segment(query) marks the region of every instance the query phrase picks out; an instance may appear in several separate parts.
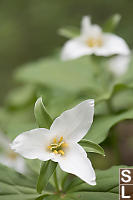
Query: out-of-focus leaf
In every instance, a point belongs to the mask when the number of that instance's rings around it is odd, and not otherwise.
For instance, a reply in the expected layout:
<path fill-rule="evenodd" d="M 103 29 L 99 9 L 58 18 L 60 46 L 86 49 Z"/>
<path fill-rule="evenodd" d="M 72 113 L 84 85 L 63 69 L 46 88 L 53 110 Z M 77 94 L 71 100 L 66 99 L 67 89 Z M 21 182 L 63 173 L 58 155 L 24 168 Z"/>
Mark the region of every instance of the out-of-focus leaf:
<path fill-rule="evenodd" d="M 122 90 L 120 90 L 115 94 L 113 96 L 111 100 L 111 105 L 114 111 L 117 111 L 115 112 L 126 110 L 133 107 L 133 89 L 126 88 Z"/>
<path fill-rule="evenodd" d="M 35 189 L 35 185 L 36 181 L 34 177 L 28 176 L 24 176 L 19 174 L 11 169 L 8 168 L 2 165 L 0 165 L 0 173 L 1 171 L 0 180 L 0 199 L 3 200 L 9 200 L 7 199 L 16 200 L 20 199 L 23 200 L 32 200 L 36 198 L 38 196 Z"/>
<path fill-rule="evenodd" d="M 42 100 L 41 96 L 40 99 L 39 97 L 35 104 L 34 111 L 35 117 L 38 124 L 40 128 L 45 128 L 49 129 L 53 121 L 52 119 L 46 110 L 46 109 L 42 101 Z"/>
<path fill-rule="evenodd" d="M 102 147 L 99 145 L 93 142 L 88 140 L 83 139 L 78 143 L 82 146 L 83 146 L 86 152 L 92 152 L 97 153 L 103 155 L 104 155 L 104 151 Z"/>
<path fill-rule="evenodd" d="M 80 29 L 76 27 L 68 26 L 69 27 L 60 28 L 58 31 L 58 33 L 59 35 L 70 39 L 76 37 L 80 35 Z"/>
<path fill-rule="evenodd" d="M 99 81 L 100 76 L 97 77 L 98 74 L 100 70 L 100 62 L 97 67 L 93 62 L 90 57 L 86 56 L 79 59 L 70 61 L 64 62 L 60 60 L 52 59 L 47 59 L 41 60 L 35 63 L 31 63 L 20 68 L 16 71 L 15 75 L 15 79 L 19 81 L 20 82 L 24 82 L 36 84 L 42 84 L 42 85 L 50 87 L 55 88 L 55 87 L 64 89 L 70 91 L 75 92 L 79 92 L 86 89 L 91 88 L 95 89 L 100 90 L 101 86 L 101 84 L 100 79 Z M 105 76 L 101 77 L 102 81 Z M 101 73 L 103 76 L 102 70 L 101 68 Z"/>
<path fill-rule="evenodd" d="M 33 102 L 34 102 L 35 98 L 35 87 L 31 85 L 25 85 L 27 86 L 22 86 L 18 88 L 11 91 L 7 97 L 6 101 L 7 105 L 11 107 L 16 108 L 20 107 L 25 106 Z"/>
<path fill-rule="evenodd" d="M 37 184 L 37 192 L 40 193 L 41 193 L 44 188 L 45 188 L 48 183 L 49 180 L 56 168 L 57 164 L 57 163 L 50 160 L 49 161 L 43 162 L 42 163 L 40 171 L 40 173 Z"/>
<path fill-rule="evenodd" d="M 40 169 L 41 161 L 37 159 L 33 159 L 33 160 L 28 159 L 27 158 L 26 163 L 30 171 L 37 175 L 39 175 L 40 171 Z"/>
<path fill-rule="evenodd" d="M 106 32 L 113 32 L 118 25 L 121 19 L 121 15 L 119 14 L 115 14 L 109 18 L 104 24 L 103 27 L 103 31 Z"/>
<path fill-rule="evenodd" d="M 8 134 L 8 135 L 11 140 L 15 137 L 20 133 L 37 127 L 35 123 L 33 112 L 33 106 L 32 106 L 17 110 L 13 110 L 1 108 L 0 111 L 0 127 L 3 131 L 4 133 Z"/>
<path fill-rule="evenodd" d="M 111 129 L 111 127 L 115 125 L 121 121 L 128 119 L 133 119 L 133 109 L 131 109 L 127 111 L 120 114 L 114 115 L 108 115 L 97 117 L 95 118 L 91 129 L 87 134 L 85 137 L 85 139 L 90 140 L 94 142 L 99 144 L 100 143 L 104 141 L 107 137 L 110 129 Z"/>
<path fill-rule="evenodd" d="M 133 88 L 133 76 L 132 78 L 133 70 L 133 54 L 131 54 L 130 59 L 129 65 L 126 73 L 118 79 L 119 82 L 127 85 L 128 87 Z"/>

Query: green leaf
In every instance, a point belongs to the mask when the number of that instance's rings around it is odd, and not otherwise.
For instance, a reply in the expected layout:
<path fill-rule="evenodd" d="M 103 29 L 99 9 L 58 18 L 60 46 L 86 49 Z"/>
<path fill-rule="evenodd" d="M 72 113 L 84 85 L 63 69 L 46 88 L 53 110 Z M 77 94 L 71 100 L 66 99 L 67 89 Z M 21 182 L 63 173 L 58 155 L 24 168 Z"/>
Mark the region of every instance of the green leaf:
<path fill-rule="evenodd" d="M 64 89 L 72 92 L 78 92 L 82 90 L 85 90 L 89 88 L 98 89 L 102 86 L 101 85 L 97 83 L 98 78 L 95 77 L 94 71 L 98 70 L 99 72 L 99 63 L 98 66 L 94 66 L 93 62 L 90 57 L 86 56 L 79 59 L 69 61 L 65 62 L 53 58 L 49 59 L 50 58 L 39 60 L 40 61 L 34 63 L 30 63 L 18 69 L 15 74 L 15 79 L 20 82 L 25 82 L 37 85 L 40 84 L 51 88 L 60 88 L 64 90 Z"/>
<path fill-rule="evenodd" d="M 105 155 L 104 152 L 103 148 L 99 145 L 89 140 L 82 139 L 79 143 L 82 147 L 83 146 L 86 152 L 92 152 L 100 154 L 104 156 Z"/>
<path fill-rule="evenodd" d="M 83 182 L 83 181 L 76 178 L 73 180 L 67 189 L 67 191 L 72 192 L 80 192 L 82 191 L 90 193 L 90 192 L 94 192 L 93 194 L 95 197 L 94 193 L 101 192 L 101 196 L 99 197 L 102 197 L 102 194 L 105 193 L 112 193 L 111 191 L 115 189 L 115 193 L 118 194 L 119 192 L 119 188 L 116 187 L 119 186 L 119 168 L 126 168 L 126 166 L 114 166 L 109 169 L 105 170 L 96 170 L 96 186 L 91 186 Z M 89 193 L 88 196 L 89 198 Z M 133 168 L 132 166 L 131 168 Z"/>
<path fill-rule="evenodd" d="M 0 173 L 1 171 L 0 180 L 0 199 L 5 200 L 19 200 L 17 199 L 24 200 L 63 200 L 76 200 L 77 198 L 81 200 L 89 200 L 87 199 L 96 200 L 96 199 L 103 200 L 109 200 L 111 199 L 116 200 L 118 199 L 119 187 L 119 168 L 127 168 L 127 166 L 115 166 L 107 170 L 96 170 L 97 184 L 96 186 L 91 186 L 85 183 L 81 180 L 79 178 L 75 177 L 72 179 L 70 179 L 70 185 L 69 183 L 66 189 L 66 190 L 58 194 L 57 194 L 53 191 L 46 191 L 40 195 L 38 194 L 37 194 L 35 186 L 36 184 L 36 177 L 28 175 L 26 176 L 20 174 L 0 164 Z M 69 175 L 68 178 L 70 178 Z"/>
<path fill-rule="evenodd" d="M 80 35 L 80 29 L 76 27 L 68 26 L 69 27 L 60 28 L 58 31 L 58 33 L 59 35 L 70 39 L 76 37 Z"/>
<path fill-rule="evenodd" d="M 121 19 L 121 15 L 117 14 L 115 14 L 109 18 L 105 23 L 103 26 L 103 31 L 106 32 L 113 32 L 118 25 Z"/>
<path fill-rule="evenodd" d="M 46 110 L 46 107 L 45 109 L 44 105 L 42 101 L 42 98 L 41 97 L 39 98 L 38 99 L 35 104 L 34 111 L 35 117 L 38 124 L 40 128 L 45 128 L 49 129 L 53 121 L 52 119 Z"/>
<path fill-rule="evenodd" d="M 105 170 L 96 170 L 96 186 L 91 186 L 87 184 L 81 180 L 76 177 L 74 178 L 68 186 L 65 191 L 65 196 L 64 194 L 63 199 L 70 199 L 75 200 L 78 198 L 82 200 L 89 200 L 87 199 L 96 200 L 96 199 L 103 200 L 108 200 L 112 199 L 114 200 L 118 200 L 119 194 L 119 168 L 127 168 L 127 166 L 113 166 L 112 168 Z M 52 199 L 51 197 L 48 197 L 47 200 L 51 198 Z M 61 198 L 56 198 L 59 199 Z M 133 168 L 132 166 L 131 168 Z"/>
<path fill-rule="evenodd" d="M 14 108 L 23 107 L 29 105 L 29 104 L 34 102 L 35 98 L 35 92 L 36 88 L 32 85 L 26 85 L 19 87 L 11 91 L 8 95 L 6 100 L 6 104 L 11 107 Z"/>
<path fill-rule="evenodd" d="M 17 199 L 26 200 L 30 200 L 34 199 L 38 196 L 36 193 L 35 187 L 35 183 L 36 181 L 34 177 L 29 176 L 25 176 L 18 173 L 0 164 L 0 173 L 1 171 L 0 180 L 0 199 L 5 200 L 9 200 L 7 199 L 14 200 L 19 200 Z"/>
<path fill-rule="evenodd" d="M 36 128 L 35 121 L 33 114 L 33 106 L 28 106 L 30 107 L 24 107 L 23 109 L 13 110 L 8 109 L 4 108 L 1 108 L 0 111 L 0 126 L 4 133 L 7 133 L 9 138 L 12 140 L 13 139 L 19 134 L 25 131 Z"/>
<path fill-rule="evenodd" d="M 78 200 L 76 199 L 85 200 L 89 200 L 87 199 L 96 200 L 96 199 L 103 200 L 112 200 L 110 199 L 114 200 L 118 200 L 119 196 L 119 195 L 114 193 L 108 192 L 107 193 L 101 192 L 95 192 L 97 193 L 93 192 L 74 192 L 76 193 L 68 194 L 66 199 L 63 200 L 69 200 L 67 199 L 72 200 Z"/>
<path fill-rule="evenodd" d="M 119 112 L 125 110 L 126 110 L 133 107 L 133 89 L 129 88 L 125 88 L 125 89 L 120 90 L 112 96 L 112 99 L 110 100 L 111 104 L 112 107 L 115 112 Z"/>
<path fill-rule="evenodd" d="M 90 140 L 94 142 L 99 144 L 100 143 L 104 141 L 107 137 L 110 129 L 111 129 L 111 127 L 115 125 L 121 121 L 128 119 L 133 119 L 133 109 L 131 109 L 127 111 L 120 114 L 114 115 L 108 115 L 97 117 L 95 118 L 91 129 L 87 134 L 85 137 L 85 139 Z"/>
<path fill-rule="evenodd" d="M 129 59 L 130 59 L 129 65 L 127 66 L 128 68 L 126 73 L 118 79 L 118 82 L 125 84 L 130 88 L 133 88 L 133 80 L 132 76 L 133 72 L 133 55 L 131 54 Z"/>
<path fill-rule="evenodd" d="M 54 88 L 52 89 L 43 87 L 38 89 L 37 96 L 39 97 L 41 96 L 44 100 L 45 98 L 45 104 L 47 108 L 47 109 L 51 115 L 52 119 L 53 119 L 58 116 L 64 111 L 70 107 L 70 108 L 74 106 L 72 105 L 75 105 L 75 100 L 77 97 L 77 95 L 66 91 L 62 89 L 60 91 L 59 87 L 58 89 Z"/>
<path fill-rule="evenodd" d="M 31 172 L 37 175 L 38 176 L 40 172 L 40 168 L 41 162 L 39 159 L 32 159 L 34 160 L 30 159 L 27 159 L 25 160 L 28 167 L 30 171 Z"/>
<path fill-rule="evenodd" d="M 56 168 L 57 164 L 57 163 L 50 160 L 49 161 L 43 162 L 42 162 L 41 166 L 40 173 L 37 184 L 37 192 L 40 193 L 41 193 L 44 188 L 45 188 L 48 183 L 49 180 Z M 41 96 L 40 99 L 39 97 L 35 104 L 34 111 L 35 117 L 38 124 L 40 128 L 47 128 L 49 129 L 53 121 L 52 119 L 47 112 L 42 101 L 42 100 Z"/>
<path fill-rule="evenodd" d="M 43 162 L 42 163 L 40 171 L 40 173 L 37 184 L 37 192 L 40 193 L 41 193 L 44 188 L 45 188 L 47 184 L 55 169 L 56 169 L 57 163 L 50 160 L 49 161 Z"/>

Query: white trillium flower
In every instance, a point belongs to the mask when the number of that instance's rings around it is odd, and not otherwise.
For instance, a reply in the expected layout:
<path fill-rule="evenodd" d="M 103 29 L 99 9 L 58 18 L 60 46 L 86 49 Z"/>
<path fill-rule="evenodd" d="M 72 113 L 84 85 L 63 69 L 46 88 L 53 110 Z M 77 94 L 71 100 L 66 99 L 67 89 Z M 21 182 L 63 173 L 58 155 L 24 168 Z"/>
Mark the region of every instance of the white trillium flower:
<path fill-rule="evenodd" d="M 116 56 L 114 57 L 109 59 L 108 62 L 109 70 L 115 75 L 113 76 L 119 77 L 125 74 L 128 69 L 130 61 L 130 56 L 122 56 L 118 55 L 120 56 Z"/>
<path fill-rule="evenodd" d="M 129 50 L 128 46 L 124 40 L 120 37 L 116 35 L 115 34 L 102 32 L 102 30 L 100 26 L 96 25 L 92 25 L 91 22 L 90 17 L 86 16 L 82 18 L 81 32 L 80 36 L 70 40 L 67 42 L 65 44 L 62 50 L 61 55 L 62 60 L 76 59 L 77 58 L 85 55 L 89 55 L 93 54 L 97 56 L 110 56 L 116 54 L 124 55 L 128 55 L 129 54 Z"/>
<path fill-rule="evenodd" d="M 18 172 L 24 174 L 26 173 L 27 169 L 24 159 L 18 155 L 18 154 L 11 150 L 9 144 L 10 146 L 10 142 L 8 138 L 2 133 L 0 133 L 0 145 L 2 149 L 2 151 L 0 153 L 0 163 L 10 168 L 12 168 L 16 170 Z"/>
<path fill-rule="evenodd" d="M 90 128 L 93 121 L 94 109 L 94 100 L 86 100 L 73 108 L 64 112 L 58 117 L 54 121 L 51 126 L 49 130 L 45 128 L 39 128 L 28 131 L 23 133 L 16 137 L 16 139 L 12 142 L 11 147 L 14 151 L 20 154 L 24 157 L 30 159 L 38 159 L 44 161 L 51 160 L 58 163 L 61 169 L 66 172 L 76 175 L 87 183 L 91 185 L 95 185 L 96 183 L 95 181 L 96 177 L 92 165 L 90 161 L 87 157 L 87 153 L 85 151 L 78 143 L 86 134 Z"/>

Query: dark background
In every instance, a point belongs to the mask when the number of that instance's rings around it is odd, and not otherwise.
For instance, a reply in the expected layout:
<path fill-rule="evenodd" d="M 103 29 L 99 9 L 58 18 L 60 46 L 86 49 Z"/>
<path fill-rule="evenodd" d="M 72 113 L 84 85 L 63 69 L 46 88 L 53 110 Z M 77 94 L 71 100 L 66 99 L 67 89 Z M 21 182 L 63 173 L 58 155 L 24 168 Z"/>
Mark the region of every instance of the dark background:
<path fill-rule="evenodd" d="M 119 26 L 116 31 L 116 32 L 126 40 L 132 49 L 133 43 L 133 0 L 0 0 L 0 100 L 0 104 L 1 104 L 7 92 L 13 87 L 13 83 L 12 76 L 14 69 L 24 63 L 38 59 L 38 58 L 46 56 L 52 53 L 53 51 L 64 43 L 65 39 L 57 35 L 57 29 L 63 26 L 70 25 L 75 25 L 79 26 L 82 16 L 87 15 L 91 15 L 94 23 L 102 24 L 104 21 L 106 19 L 113 14 L 118 13 L 122 15 L 122 19 Z"/>

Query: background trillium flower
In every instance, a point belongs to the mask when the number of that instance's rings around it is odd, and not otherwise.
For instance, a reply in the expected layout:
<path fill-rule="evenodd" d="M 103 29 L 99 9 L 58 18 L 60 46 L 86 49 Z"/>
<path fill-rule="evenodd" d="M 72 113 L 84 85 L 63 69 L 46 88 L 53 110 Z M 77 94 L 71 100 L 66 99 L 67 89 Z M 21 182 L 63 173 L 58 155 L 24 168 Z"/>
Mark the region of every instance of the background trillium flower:
<path fill-rule="evenodd" d="M 46 161 L 50 159 L 54 161 L 54 162 L 58 162 L 61 169 L 66 172 L 71 173 L 77 176 L 86 182 L 91 185 L 96 185 L 95 179 L 96 179 L 94 171 L 90 161 L 87 157 L 87 155 L 85 151 L 78 143 L 86 134 L 90 128 L 93 121 L 94 109 L 94 100 L 86 100 L 73 108 L 64 112 L 58 117 L 54 121 L 49 130 L 45 128 L 40 128 L 31 130 L 23 133 L 16 137 L 16 138 L 11 145 L 11 148 L 15 151 L 20 154 L 24 157 L 30 159 L 39 159 L 43 161 Z"/>
<path fill-rule="evenodd" d="M 62 50 L 61 55 L 62 60 L 76 59 L 77 58 L 85 55 L 89 55 L 94 54 L 98 56 L 110 56 L 116 54 L 124 55 L 128 55 L 129 53 L 129 49 L 125 41 L 120 37 L 116 35 L 115 34 L 102 32 L 102 30 L 100 26 L 91 24 L 90 17 L 86 16 L 82 18 L 81 32 L 80 36 L 70 40 L 67 42 L 65 44 Z"/>
<path fill-rule="evenodd" d="M 109 59 L 108 61 L 109 69 L 114 75 L 114 76 L 118 77 L 121 76 L 126 73 L 127 70 L 129 66 L 130 60 L 130 55 L 126 56 L 122 56 L 118 55 L 120 56 L 116 56 L 114 57 Z"/>
<path fill-rule="evenodd" d="M 26 173 L 27 169 L 24 159 L 17 154 L 13 151 L 11 150 L 9 145 L 10 143 L 9 139 L 4 135 L 5 134 L 0 133 L 0 145 L 2 149 L 2 151 L 0 153 L 0 163 L 4 164 L 2 165 L 6 165 L 6 166 L 14 169 L 18 172 L 24 174 Z"/>

